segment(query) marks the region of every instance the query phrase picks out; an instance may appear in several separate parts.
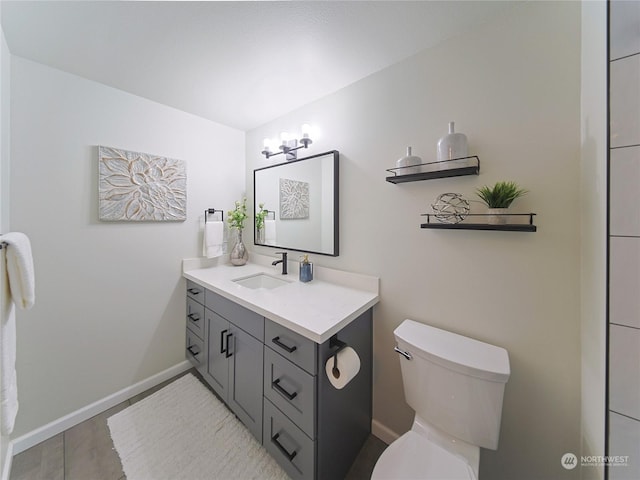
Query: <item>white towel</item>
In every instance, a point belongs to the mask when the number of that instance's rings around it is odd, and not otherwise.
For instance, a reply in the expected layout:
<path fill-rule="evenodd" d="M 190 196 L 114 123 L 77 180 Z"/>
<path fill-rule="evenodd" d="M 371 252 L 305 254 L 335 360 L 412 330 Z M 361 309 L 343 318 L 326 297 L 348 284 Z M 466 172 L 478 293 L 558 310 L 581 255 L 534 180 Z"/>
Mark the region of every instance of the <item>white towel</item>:
<path fill-rule="evenodd" d="M 1 255 L 5 260 L 0 267 L 0 272 L 2 276 L 1 306 L 0 317 L 1 321 L 0 344 L 0 419 L 2 435 L 9 435 L 13 430 L 18 409 L 17 375 L 15 367 L 16 355 L 16 343 L 15 304 L 24 309 L 31 308 L 35 301 L 35 287 L 33 262 L 30 243 L 27 236 L 17 232 L 4 235 L 0 240 L 6 244 Z"/>
<path fill-rule="evenodd" d="M 1 241 L 7 244 L 6 259 L 7 271 L 12 298 L 14 303 L 21 309 L 30 309 L 33 305 L 35 301 L 35 281 L 33 261 L 30 242 L 28 238 L 25 234 L 18 232 L 12 232 L 2 236 Z"/>
<path fill-rule="evenodd" d="M 0 416 L 1 432 L 3 436 L 8 436 L 13 430 L 18 410 L 17 379 L 17 375 L 15 366 L 16 352 L 16 340 L 15 307 L 11 299 L 9 291 L 8 282 L 3 281 L 2 296 L 2 322 L 0 336 L 0 396 L 1 400 L 0 409 Z M 5 268 L 2 268 L 2 273 L 6 277 L 2 280 L 7 280 Z"/>
<path fill-rule="evenodd" d="M 276 245 L 276 224 L 275 220 L 269 220 L 265 219 L 264 223 L 265 231 L 265 244 Z"/>
<path fill-rule="evenodd" d="M 208 258 L 214 258 L 223 255 L 224 229 L 224 222 L 220 221 L 207 221 L 204 225 L 203 252 L 203 255 Z"/>

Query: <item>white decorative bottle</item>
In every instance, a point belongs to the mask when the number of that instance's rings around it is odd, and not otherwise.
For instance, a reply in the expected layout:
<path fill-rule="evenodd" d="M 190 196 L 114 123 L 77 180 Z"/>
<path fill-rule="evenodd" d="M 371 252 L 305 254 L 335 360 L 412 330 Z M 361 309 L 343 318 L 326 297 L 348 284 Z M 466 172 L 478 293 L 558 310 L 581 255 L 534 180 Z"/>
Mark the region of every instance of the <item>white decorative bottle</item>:
<path fill-rule="evenodd" d="M 422 159 L 420 157 L 412 155 L 412 147 L 408 145 L 406 156 L 403 157 L 397 160 L 396 166 L 399 170 L 397 172 L 398 175 L 403 175 L 415 173 L 419 173 L 421 171 L 419 166 L 422 162 Z"/>
<path fill-rule="evenodd" d="M 468 161 L 455 162 L 455 165 L 443 161 L 467 157 L 468 155 L 468 145 L 466 135 L 454 132 L 454 122 L 449 122 L 449 133 L 438 141 L 437 148 L 437 157 L 439 162 L 444 162 L 439 164 L 441 169 L 446 169 L 454 167 L 460 167 L 467 166 Z"/>

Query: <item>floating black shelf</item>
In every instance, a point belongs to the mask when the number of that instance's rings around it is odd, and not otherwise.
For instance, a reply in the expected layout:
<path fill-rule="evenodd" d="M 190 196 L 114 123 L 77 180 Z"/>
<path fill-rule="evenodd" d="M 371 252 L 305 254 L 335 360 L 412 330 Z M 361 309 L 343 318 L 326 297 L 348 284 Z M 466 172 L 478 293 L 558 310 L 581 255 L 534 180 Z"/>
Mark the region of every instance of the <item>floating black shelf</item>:
<path fill-rule="evenodd" d="M 394 184 L 426 180 L 459 176 L 474 175 L 478 175 L 480 168 L 480 161 L 478 156 L 471 156 L 435 162 L 424 163 L 417 165 L 387 169 L 388 172 L 393 173 L 393 175 L 386 177 L 386 181 Z M 476 163 L 473 165 L 455 166 L 457 161 L 457 165 L 464 163 Z"/>
<path fill-rule="evenodd" d="M 435 217 L 435 214 L 422 214 L 427 217 L 427 223 L 421 224 L 421 228 L 430 229 L 474 230 L 512 231 L 523 232 L 536 232 L 537 228 L 533 223 L 533 217 L 536 213 L 527 213 L 523 214 L 505 214 L 497 215 L 506 217 L 517 216 L 529 216 L 529 224 L 520 224 L 508 223 L 500 224 L 478 223 L 466 223 L 464 221 L 457 223 L 431 223 L 431 217 Z M 473 216 L 482 217 L 487 217 L 492 214 L 468 214 L 467 217 Z"/>

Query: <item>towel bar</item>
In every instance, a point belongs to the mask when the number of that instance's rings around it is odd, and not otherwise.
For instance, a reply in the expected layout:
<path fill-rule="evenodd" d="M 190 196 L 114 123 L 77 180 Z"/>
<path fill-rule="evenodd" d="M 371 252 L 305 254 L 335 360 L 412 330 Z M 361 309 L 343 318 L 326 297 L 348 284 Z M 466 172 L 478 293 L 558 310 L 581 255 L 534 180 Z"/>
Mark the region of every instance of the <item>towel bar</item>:
<path fill-rule="evenodd" d="M 277 219 L 276 218 L 276 212 L 274 211 L 269 210 L 265 210 L 267 213 L 267 219 L 268 217 L 268 216 L 271 212 L 273 215 L 273 220 Z"/>
<path fill-rule="evenodd" d="M 208 220 L 208 215 L 212 215 L 216 213 L 216 212 L 220 212 L 221 214 L 221 221 L 225 220 L 224 219 L 224 212 L 225 211 L 211 208 L 205 210 L 205 224 Z"/>

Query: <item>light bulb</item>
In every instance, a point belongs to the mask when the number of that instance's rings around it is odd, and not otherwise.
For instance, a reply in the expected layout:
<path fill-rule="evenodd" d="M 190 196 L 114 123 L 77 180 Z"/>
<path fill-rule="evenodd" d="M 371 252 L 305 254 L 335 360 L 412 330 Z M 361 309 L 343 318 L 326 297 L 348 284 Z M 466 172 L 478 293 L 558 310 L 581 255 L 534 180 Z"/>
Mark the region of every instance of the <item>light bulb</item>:
<path fill-rule="evenodd" d="M 302 132 L 302 137 L 305 138 L 309 138 L 311 131 L 311 127 L 309 124 L 305 123 L 306 124 L 303 124 L 301 128 Z"/>

